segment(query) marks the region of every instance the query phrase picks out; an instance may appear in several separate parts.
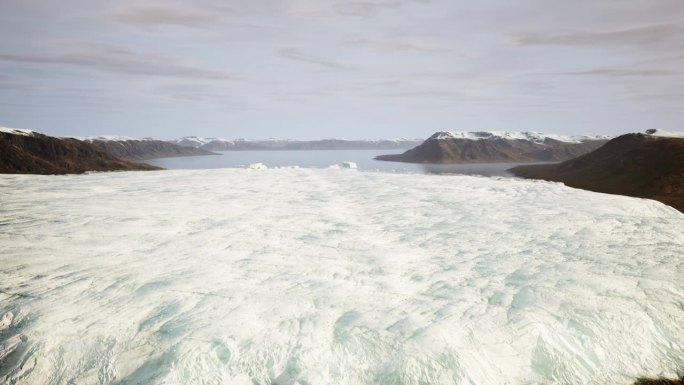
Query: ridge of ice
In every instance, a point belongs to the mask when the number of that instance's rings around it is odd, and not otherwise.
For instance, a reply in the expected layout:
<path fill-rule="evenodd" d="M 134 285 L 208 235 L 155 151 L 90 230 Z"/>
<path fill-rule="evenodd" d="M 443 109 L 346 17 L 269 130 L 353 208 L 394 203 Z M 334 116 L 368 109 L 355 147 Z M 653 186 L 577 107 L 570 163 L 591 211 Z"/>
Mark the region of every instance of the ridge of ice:
<path fill-rule="evenodd" d="M 591 140 L 603 140 L 610 139 L 610 136 L 602 135 L 593 135 L 573 136 L 553 134 L 545 134 L 540 132 L 522 131 L 524 132 L 506 131 L 475 131 L 471 132 L 455 131 L 441 131 L 432 135 L 428 140 L 462 139 L 467 140 L 526 140 L 534 142 L 541 143 L 546 139 L 552 139 L 563 142 L 576 143 Z"/>

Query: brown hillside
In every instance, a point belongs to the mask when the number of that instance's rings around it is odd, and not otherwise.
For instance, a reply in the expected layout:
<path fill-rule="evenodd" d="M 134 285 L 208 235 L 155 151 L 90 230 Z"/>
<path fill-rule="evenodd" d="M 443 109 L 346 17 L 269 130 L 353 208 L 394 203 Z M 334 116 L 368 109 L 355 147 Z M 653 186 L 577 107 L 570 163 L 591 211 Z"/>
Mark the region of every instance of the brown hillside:
<path fill-rule="evenodd" d="M 613 139 L 597 150 L 585 155 L 559 164 L 519 166 L 509 170 L 517 176 L 561 182 L 569 186 L 598 192 L 654 199 L 662 202 L 684 212 L 684 138 L 662 137 L 639 134 L 629 134 Z"/>
<path fill-rule="evenodd" d="M 63 139 L 48 136 L 34 132 L 29 134 L 17 134 L 5 132 L 0 132 L 0 173 L 41 174 L 60 174 L 83 173 L 87 171 L 155 170 L 160 169 L 149 165 L 121 160 L 98 150 L 91 144 L 74 139 L 67 138 Z"/>
<path fill-rule="evenodd" d="M 191 156 L 206 155 L 217 155 L 217 154 L 207 150 L 199 148 L 181 146 L 173 143 L 157 140 L 100 140 L 96 139 L 85 141 L 92 144 L 99 150 L 121 159 L 136 161 L 141 160 L 158 158 Z"/>
<path fill-rule="evenodd" d="M 378 160 L 417 163 L 456 164 L 465 163 L 502 163 L 547 162 L 567 160 L 592 151 L 604 144 L 606 140 L 592 140 L 576 143 L 564 142 L 548 138 L 542 142 L 519 139 L 512 140 L 508 139 L 481 140 L 459 139 L 440 139 L 430 138 L 420 145 L 401 154 L 380 155 L 374 158 Z"/>

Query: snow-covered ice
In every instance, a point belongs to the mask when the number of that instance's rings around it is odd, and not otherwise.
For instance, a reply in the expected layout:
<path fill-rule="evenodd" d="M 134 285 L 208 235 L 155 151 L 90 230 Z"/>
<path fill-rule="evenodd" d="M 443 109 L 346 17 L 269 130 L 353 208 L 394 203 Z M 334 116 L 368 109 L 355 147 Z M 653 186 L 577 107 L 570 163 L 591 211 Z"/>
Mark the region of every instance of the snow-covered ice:
<path fill-rule="evenodd" d="M 655 201 L 592 193 L 546 182 L 462 176 L 413 175 L 302 169 L 269 169 L 257 173 L 244 169 L 106 173 L 70 176 L 0 175 L 0 384 L 257 384 L 628 384 L 642 375 L 674 375 L 684 364 L 684 214 Z"/>

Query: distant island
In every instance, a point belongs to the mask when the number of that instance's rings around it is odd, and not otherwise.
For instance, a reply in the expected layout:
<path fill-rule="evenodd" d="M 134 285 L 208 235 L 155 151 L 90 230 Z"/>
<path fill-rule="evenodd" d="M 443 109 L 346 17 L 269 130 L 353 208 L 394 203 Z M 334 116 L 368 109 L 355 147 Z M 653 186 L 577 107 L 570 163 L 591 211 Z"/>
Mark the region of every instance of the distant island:
<path fill-rule="evenodd" d="M 652 199 L 665 203 L 684 213 L 684 135 L 649 129 L 645 134 L 636 133 L 623 135 L 611 140 L 600 148 L 583 156 L 557 164 L 541 165 L 527 165 L 515 167 L 509 171 L 521 177 L 561 182 L 568 186 L 597 192 Z"/>
<path fill-rule="evenodd" d="M 415 163 L 450 164 L 473 163 L 505 163 L 550 162 L 568 160 L 594 150 L 606 143 L 610 138 L 606 136 L 582 136 L 578 137 L 557 135 L 551 135 L 534 132 L 482 131 L 478 132 L 437 132 L 418 146 L 400 154 L 379 155 L 376 160 Z"/>

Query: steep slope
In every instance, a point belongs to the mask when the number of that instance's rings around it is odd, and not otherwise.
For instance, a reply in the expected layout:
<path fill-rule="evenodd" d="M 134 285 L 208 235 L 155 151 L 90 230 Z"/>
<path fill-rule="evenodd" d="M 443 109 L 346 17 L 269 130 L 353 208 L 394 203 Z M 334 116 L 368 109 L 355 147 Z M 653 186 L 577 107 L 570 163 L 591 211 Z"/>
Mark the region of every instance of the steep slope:
<path fill-rule="evenodd" d="M 684 212 L 684 137 L 635 134 L 627 134 L 614 139 L 595 151 L 580 157 L 559 164 L 519 166 L 511 169 L 514 174 L 522 177 L 562 182 L 569 186 L 598 192 L 654 199 L 662 202 Z"/>
<path fill-rule="evenodd" d="M 52 137 L 28 130 L 23 130 L 0 128 L 0 173 L 45 174 L 58 174 L 81 173 L 88 171 L 154 170 L 159 169 L 150 165 L 125 161 L 100 151 L 93 145 L 76 139 Z"/>
<path fill-rule="evenodd" d="M 607 137 L 581 137 L 577 138 L 528 132 L 438 132 L 416 147 L 401 154 L 382 155 L 375 158 L 379 160 L 415 163 L 484 163 L 527 162 L 547 162 L 567 160 L 594 150 L 602 145 L 607 141 Z"/>
<path fill-rule="evenodd" d="M 215 153 L 201 148 L 183 146 L 165 141 L 148 139 L 120 138 L 111 138 L 101 137 L 99 138 L 85 138 L 84 141 L 92 144 L 99 150 L 119 158 L 129 160 L 141 160 L 158 158 L 191 156 L 206 155 L 216 155 Z"/>

